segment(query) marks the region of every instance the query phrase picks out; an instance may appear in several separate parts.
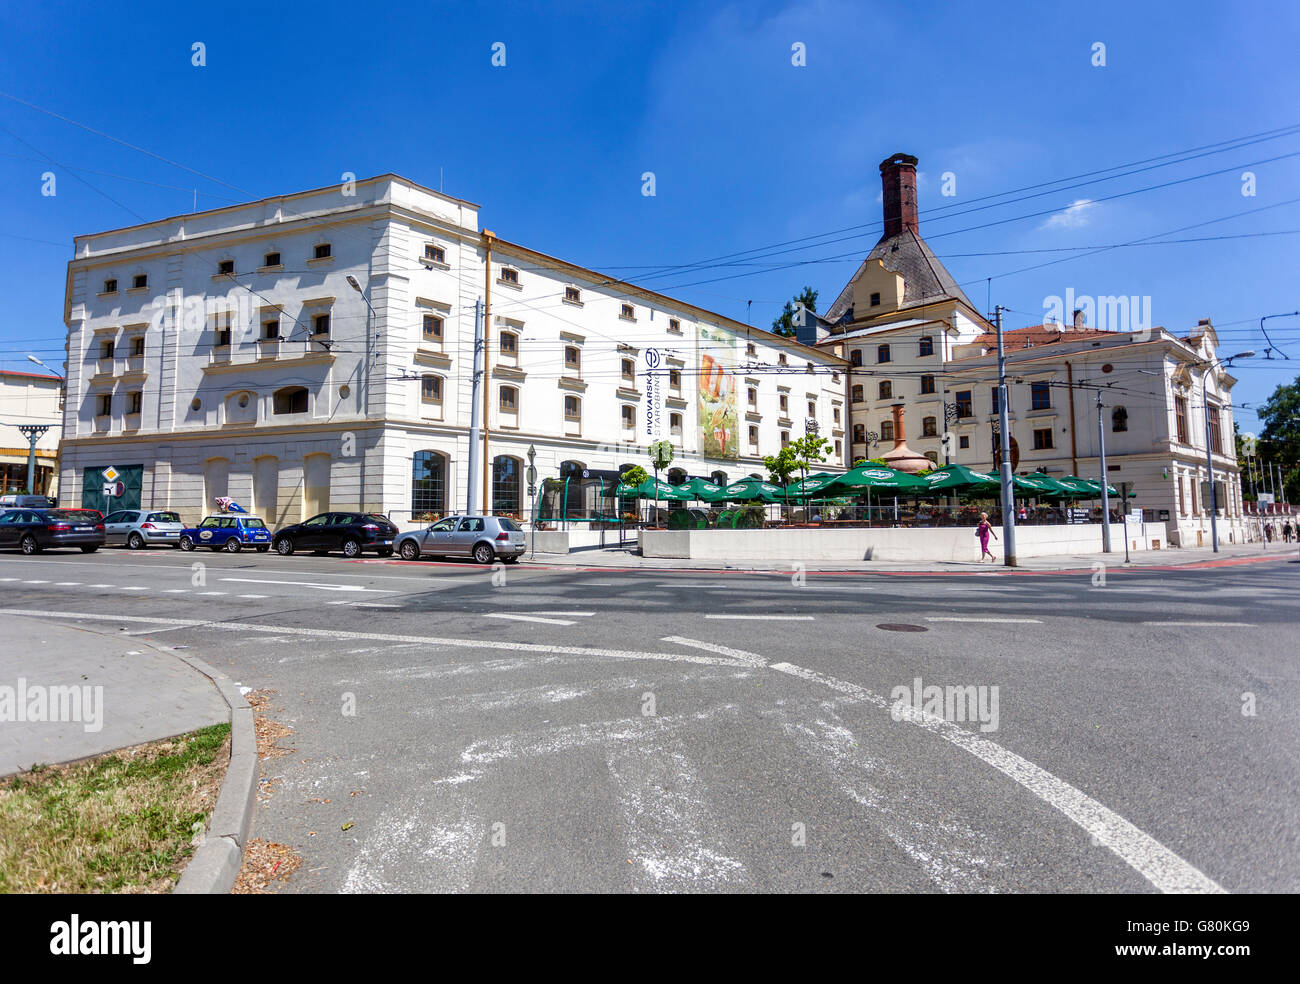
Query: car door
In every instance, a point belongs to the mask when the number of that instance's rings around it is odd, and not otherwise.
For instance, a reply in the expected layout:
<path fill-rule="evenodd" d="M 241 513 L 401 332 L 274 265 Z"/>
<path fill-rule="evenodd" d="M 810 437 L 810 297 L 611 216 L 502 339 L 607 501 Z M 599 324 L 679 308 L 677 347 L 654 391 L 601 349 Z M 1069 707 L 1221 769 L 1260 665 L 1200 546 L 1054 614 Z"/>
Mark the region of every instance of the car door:
<path fill-rule="evenodd" d="M 0 515 L 0 548 L 10 549 L 18 545 L 18 525 L 23 512 L 14 510 Z"/>
<path fill-rule="evenodd" d="M 458 517 L 449 517 L 433 524 L 425 530 L 421 550 L 434 555 L 450 555 L 453 550 L 453 539 L 459 521 Z"/>
<path fill-rule="evenodd" d="M 220 517 L 205 517 L 196 529 L 194 541 L 197 546 L 211 547 L 220 542 L 218 537 Z"/>
<path fill-rule="evenodd" d="M 133 524 L 136 514 L 130 511 L 117 511 L 106 516 L 104 520 L 106 544 L 112 545 L 124 543 L 128 532 Z"/>
<path fill-rule="evenodd" d="M 331 514 L 325 513 L 312 517 L 303 523 L 293 538 L 297 548 L 313 550 L 325 548 L 325 530 Z"/>
<path fill-rule="evenodd" d="M 344 513 L 335 513 L 330 515 L 330 520 L 326 528 L 327 544 L 329 550 L 341 550 L 344 539 L 351 533 L 354 520 L 352 514 Z"/>
<path fill-rule="evenodd" d="M 482 517 L 467 517 L 460 522 L 455 535 L 454 544 L 457 556 L 467 556 L 471 555 L 474 544 L 483 532 L 484 524 Z"/>

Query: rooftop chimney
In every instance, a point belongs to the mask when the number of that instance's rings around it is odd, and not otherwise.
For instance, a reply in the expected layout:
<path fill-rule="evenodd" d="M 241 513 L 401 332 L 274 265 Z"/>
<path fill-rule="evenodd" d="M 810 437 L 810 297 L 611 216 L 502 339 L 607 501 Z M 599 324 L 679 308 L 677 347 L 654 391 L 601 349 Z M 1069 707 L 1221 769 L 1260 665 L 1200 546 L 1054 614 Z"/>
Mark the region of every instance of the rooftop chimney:
<path fill-rule="evenodd" d="M 1073 327 L 1076 329 L 1082 329 L 1086 327 L 1083 309 L 1075 309 L 1073 312 Z"/>
<path fill-rule="evenodd" d="M 898 153 L 880 163 L 883 199 L 884 237 L 888 238 L 899 234 L 905 229 L 918 230 L 916 191 L 916 166 L 919 160 L 914 156 Z"/>

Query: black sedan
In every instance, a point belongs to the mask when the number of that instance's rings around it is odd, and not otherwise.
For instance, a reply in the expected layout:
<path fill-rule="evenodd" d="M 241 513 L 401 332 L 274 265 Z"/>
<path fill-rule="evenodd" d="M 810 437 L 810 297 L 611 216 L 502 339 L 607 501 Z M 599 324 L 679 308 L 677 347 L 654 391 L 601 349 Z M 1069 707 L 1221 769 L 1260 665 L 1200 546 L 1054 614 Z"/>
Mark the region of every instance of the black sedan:
<path fill-rule="evenodd" d="M 368 550 L 377 552 L 381 556 L 390 556 L 393 552 L 393 542 L 399 531 L 397 527 L 383 515 L 357 512 L 330 512 L 317 515 L 301 523 L 282 528 L 275 533 L 272 545 L 281 556 L 289 556 L 297 550 L 308 550 L 316 554 L 326 554 L 332 551 L 341 551 L 345 557 L 354 558 Z"/>
<path fill-rule="evenodd" d="M 87 509 L 10 509 L 0 516 L 0 549 L 19 549 L 25 554 L 34 554 L 44 549 L 75 546 L 85 553 L 92 553 L 105 544 L 105 528 L 102 516 L 98 511 Z"/>

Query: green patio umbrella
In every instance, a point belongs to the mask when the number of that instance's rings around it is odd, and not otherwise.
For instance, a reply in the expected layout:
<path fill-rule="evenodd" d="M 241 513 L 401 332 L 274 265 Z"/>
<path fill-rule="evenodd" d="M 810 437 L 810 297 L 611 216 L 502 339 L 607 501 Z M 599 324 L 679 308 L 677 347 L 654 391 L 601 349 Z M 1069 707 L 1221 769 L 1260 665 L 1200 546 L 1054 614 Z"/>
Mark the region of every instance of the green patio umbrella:
<path fill-rule="evenodd" d="M 922 477 L 931 491 L 955 493 L 995 493 L 1000 485 L 1000 479 L 996 474 L 979 472 L 965 466 L 953 464 L 939 468 Z"/>
<path fill-rule="evenodd" d="M 1071 500 L 1088 499 L 1097 494 L 1097 485 L 1075 477 L 1068 476 L 1055 481 L 1063 488 L 1060 492 L 1054 494 L 1049 497 L 1065 500 Z"/>
<path fill-rule="evenodd" d="M 676 487 L 690 493 L 695 500 L 707 502 L 720 501 L 726 497 L 721 495 L 723 487 L 706 479 L 696 477 Z"/>
<path fill-rule="evenodd" d="M 1089 487 L 1091 494 L 1091 498 L 1099 498 L 1101 493 L 1101 486 L 1098 480 L 1081 478 L 1073 476 L 1069 476 L 1064 481 L 1081 483 Z M 1118 496 L 1118 491 L 1114 486 L 1107 484 L 1107 491 L 1109 496 Z M 1136 496 L 1135 491 L 1130 497 Z"/>
<path fill-rule="evenodd" d="M 1036 473 L 1029 475 L 1013 475 L 1013 491 L 1015 495 L 1044 498 L 1058 495 L 1065 491 L 1064 486 L 1048 476 L 1040 473 Z"/>
<path fill-rule="evenodd" d="M 694 495 L 680 486 L 671 485 L 665 481 L 649 478 L 638 486 L 630 486 L 620 483 L 615 491 L 620 498 L 635 498 L 656 499 L 660 501 L 690 501 L 694 500 Z"/>
<path fill-rule="evenodd" d="M 841 476 L 837 474 L 827 473 L 817 473 L 787 485 L 784 491 L 792 498 L 802 498 L 822 491 Z"/>
<path fill-rule="evenodd" d="M 863 465 L 835 478 L 824 487 L 840 493 L 847 490 L 888 489 L 909 492 L 928 488 L 928 483 L 922 478 L 884 466 L 874 465 Z"/>
<path fill-rule="evenodd" d="M 748 501 L 757 500 L 766 503 L 780 503 L 784 501 L 784 490 L 781 486 L 751 478 L 746 478 L 725 487 L 718 493 L 717 501 L 725 500 L 734 501 Z"/>

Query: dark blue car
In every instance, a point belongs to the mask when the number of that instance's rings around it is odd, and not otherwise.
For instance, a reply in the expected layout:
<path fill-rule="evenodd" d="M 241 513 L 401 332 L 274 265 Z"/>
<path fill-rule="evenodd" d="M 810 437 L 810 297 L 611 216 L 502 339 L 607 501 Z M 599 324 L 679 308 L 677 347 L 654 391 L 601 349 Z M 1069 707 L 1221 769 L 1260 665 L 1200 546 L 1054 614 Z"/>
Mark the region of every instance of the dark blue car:
<path fill-rule="evenodd" d="M 262 519 L 244 514 L 234 515 L 225 514 L 206 517 L 197 527 L 183 529 L 179 543 L 181 550 L 193 550 L 199 547 L 207 547 L 215 551 L 223 549 L 232 553 L 238 552 L 246 546 L 253 547 L 260 552 L 268 551 L 271 544 L 271 534 Z"/>

